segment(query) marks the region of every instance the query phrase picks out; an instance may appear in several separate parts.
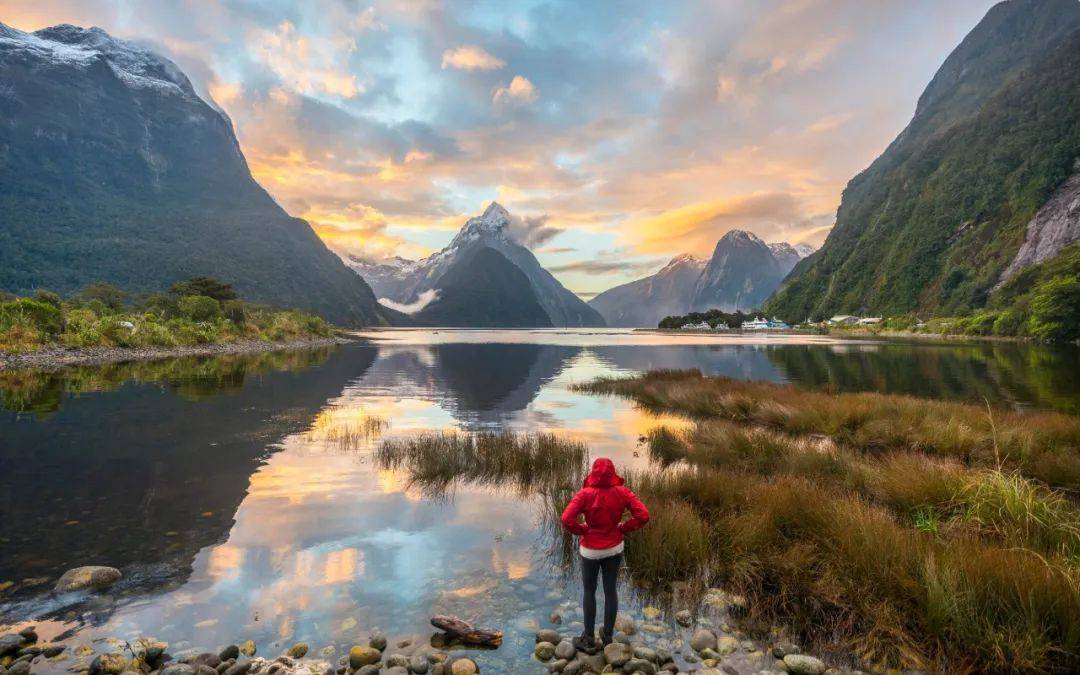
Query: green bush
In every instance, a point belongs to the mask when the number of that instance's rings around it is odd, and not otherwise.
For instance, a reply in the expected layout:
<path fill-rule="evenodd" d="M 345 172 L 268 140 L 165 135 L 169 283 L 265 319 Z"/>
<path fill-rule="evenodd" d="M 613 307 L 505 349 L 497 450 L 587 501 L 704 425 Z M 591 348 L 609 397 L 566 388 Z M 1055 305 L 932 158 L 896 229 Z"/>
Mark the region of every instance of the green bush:
<path fill-rule="evenodd" d="M 243 326 L 246 321 L 246 310 L 244 304 L 237 300 L 227 300 L 223 306 L 223 313 L 226 318 L 238 326 Z"/>
<path fill-rule="evenodd" d="M 1050 279 L 1036 286 L 1030 305 L 1030 316 L 1028 322 L 1028 328 L 1031 334 L 1038 338 L 1051 341 L 1068 341 L 1080 339 L 1080 276 L 1067 276 Z"/>
<path fill-rule="evenodd" d="M 1000 336 L 1015 336 L 1020 334 L 1025 322 L 1025 318 L 1024 313 L 1015 308 L 1011 308 L 1000 313 L 994 322 L 993 329 L 993 334 Z"/>
<path fill-rule="evenodd" d="M 180 298 L 178 302 L 179 311 L 181 315 L 194 321 L 202 322 L 215 320 L 221 317 L 221 304 L 216 300 L 207 296 L 185 296 Z"/>
<path fill-rule="evenodd" d="M 59 310 L 62 306 L 62 300 L 57 293 L 45 289 L 41 289 L 36 291 L 33 297 L 34 300 L 39 302 L 53 306 Z"/>
<path fill-rule="evenodd" d="M 8 328 L 15 325 L 28 325 L 33 327 L 47 335 L 54 336 L 59 334 L 63 328 L 63 318 L 59 309 L 53 305 L 26 298 L 22 298 L 0 305 L 0 328 Z"/>

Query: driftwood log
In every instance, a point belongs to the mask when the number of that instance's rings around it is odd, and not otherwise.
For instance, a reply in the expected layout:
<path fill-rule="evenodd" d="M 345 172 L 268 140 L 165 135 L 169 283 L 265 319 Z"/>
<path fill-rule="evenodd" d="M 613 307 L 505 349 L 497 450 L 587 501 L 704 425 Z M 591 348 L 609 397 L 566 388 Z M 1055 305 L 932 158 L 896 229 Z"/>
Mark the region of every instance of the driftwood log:
<path fill-rule="evenodd" d="M 466 644 L 490 647 L 500 647 L 504 634 L 499 630 L 479 628 L 473 626 L 469 623 L 455 616 L 443 615 L 436 615 L 431 617 L 430 624 L 444 631 L 452 637 L 457 639 Z"/>

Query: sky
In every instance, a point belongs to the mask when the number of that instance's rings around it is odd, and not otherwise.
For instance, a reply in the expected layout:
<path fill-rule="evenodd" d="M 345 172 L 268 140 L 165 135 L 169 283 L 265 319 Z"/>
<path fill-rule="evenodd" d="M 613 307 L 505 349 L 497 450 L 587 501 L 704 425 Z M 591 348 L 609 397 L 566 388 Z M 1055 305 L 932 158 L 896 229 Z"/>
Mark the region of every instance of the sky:
<path fill-rule="evenodd" d="M 0 0 L 0 22 L 27 31 L 61 23 L 100 27 L 118 37 L 145 42 L 178 63 L 203 96 L 229 114 L 254 176 L 291 214 L 307 219 L 332 250 L 369 258 L 425 256 L 445 245 L 466 220 L 496 199 L 515 216 L 518 235 L 565 285 L 584 297 L 654 272 L 676 254 L 692 253 L 706 258 L 725 231 L 747 229 L 765 240 L 820 245 L 830 230 L 844 185 L 880 153 L 912 117 L 918 96 L 946 56 L 994 3 L 989 0 L 745 0 L 681 1 L 475 0 L 461 2 L 356 0 Z"/>

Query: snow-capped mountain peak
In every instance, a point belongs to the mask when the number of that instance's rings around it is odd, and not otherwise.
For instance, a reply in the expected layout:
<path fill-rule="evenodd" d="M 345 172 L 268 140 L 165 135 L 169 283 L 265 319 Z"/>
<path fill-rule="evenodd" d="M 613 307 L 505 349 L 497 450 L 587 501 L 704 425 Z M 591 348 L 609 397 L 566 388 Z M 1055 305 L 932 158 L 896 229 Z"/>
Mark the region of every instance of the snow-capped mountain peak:
<path fill-rule="evenodd" d="M 806 242 L 795 244 L 793 247 L 796 252 L 801 258 L 805 258 L 813 253 L 818 249 L 812 245 Z"/>
<path fill-rule="evenodd" d="M 38 58 L 88 68 L 100 63 L 106 64 L 121 81 L 133 88 L 152 88 L 188 97 L 198 97 L 189 80 L 173 62 L 140 45 L 116 38 L 97 27 L 87 28 L 65 24 L 49 27 L 30 33 L 21 31 L 0 23 L 0 51 L 27 52 Z"/>
<path fill-rule="evenodd" d="M 469 241 L 491 236 L 506 240 L 509 236 L 510 214 L 505 208 L 493 200 L 485 210 L 482 215 L 468 219 L 451 243 L 449 248 L 454 248 Z"/>

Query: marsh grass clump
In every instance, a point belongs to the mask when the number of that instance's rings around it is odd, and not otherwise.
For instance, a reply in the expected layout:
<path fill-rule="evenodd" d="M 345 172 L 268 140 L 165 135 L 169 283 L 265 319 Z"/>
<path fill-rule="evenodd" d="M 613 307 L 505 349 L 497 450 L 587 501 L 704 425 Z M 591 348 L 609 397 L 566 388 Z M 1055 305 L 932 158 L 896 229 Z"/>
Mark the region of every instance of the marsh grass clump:
<path fill-rule="evenodd" d="M 317 417 L 307 435 L 309 441 L 314 442 L 322 441 L 335 447 L 343 452 L 355 452 L 377 438 L 389 428 L 390 424 L 386 418 L 370 414 L 361 409 L 348 409 L 335 408 L 325 411 Z"/>
<path fill-rule="evenodd" d="M 1080 490 L 1080 418 L 1052 412 L 1020 412 L 988 409 L 984 406 L 875 393 L 831 393 L 805 390 L 789 385 L 704 376 L 698 371 L 658 371 L 636 378 L 609 378 L 575 386 L 580 391 L 616 394 L 629 397 L 648 409 L 706 419 L 716 418 L 758 426 L 792 435 L 821 435 L 865 453 L 912 451 L 956 459 L 967 465 L 986 467 L 1005 466 L 1054 487 Z"/>
<path fill-rule="evenodd" d="M 385 439 L 375 452 L 376 461 L 384 468 L 406 470 L 409 484 L 440 494 L 449 491 L 459 482 L 496 487 L 512 486 L 522 495 L 538 492 L 550 493 L 563 488 L 580 486 L 585 475 L 588 452 L 585 444 L 550 434 L 523 434 L 508 432 L 482 432 L 470 434 L 455 432 L 428 433 L 401 439 Z"/>
<path fill-rule="evenodd" d="M 636 378 L 597 381 L 579 389 L 631 397 L 646 408 L 692 417 L 695 426 L 685 431 L 654 430 L 647 437 L 654 468 L 627 474 L 628 482 L 650 507 L 653 522 L 627 543 L 626 559 L 634 582 L 653 587 L 685 580 L 694 587 L 721 584 L 749 597 L 752 621 L 786 623 L 815 648 L 853 653 L 870 668 L 906 667 L 946 672 L 1076 672 L 1080 667 L 1080 508 L 1069 488 L 1076 484 L 1080 419 L 1049 413 L 1021 413 L 904 397 L 808 392 L 787 386 L 704 377 L 695 371 L 662 371 Z"/>

